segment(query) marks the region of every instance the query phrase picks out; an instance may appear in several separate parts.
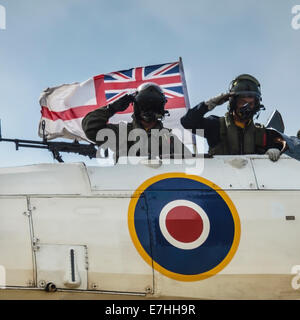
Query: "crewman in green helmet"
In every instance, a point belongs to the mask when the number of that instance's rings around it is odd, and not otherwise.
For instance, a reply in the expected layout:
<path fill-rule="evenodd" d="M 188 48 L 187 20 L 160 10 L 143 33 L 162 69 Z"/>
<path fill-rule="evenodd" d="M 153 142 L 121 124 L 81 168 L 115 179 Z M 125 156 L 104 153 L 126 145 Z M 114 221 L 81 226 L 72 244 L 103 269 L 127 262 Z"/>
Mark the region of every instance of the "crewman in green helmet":
<path fill-rule="evenodd" d="M 258 80 L 254 77 L 248 74 L 242 74 L 235 78 L 230 84 L 229 91 L 207 101 L 202 102 L 187 112 L 181 119 L 181 123 L 185 129 L 204 129 L 204 136 L 207 140 L 209 147 L 209 154 L 214 155 L 233 155 L 256 154 L 267 154 L 272 161 L 277 161 L 283 151 L 285 145 L 283 140 L 279 135 L 274 137 L 274 134 L 269 134 L 268 130 L 262 125 L 253 122 L 253 118 L 256 114 L 265 109 L 261 103 L 262 99 L 261 94 L 261 86 Z M 217 106 L 229 101 L 228 111 L 222 118 L 214 115 L 203 117 L 206 113 L 213 110 Z"/>

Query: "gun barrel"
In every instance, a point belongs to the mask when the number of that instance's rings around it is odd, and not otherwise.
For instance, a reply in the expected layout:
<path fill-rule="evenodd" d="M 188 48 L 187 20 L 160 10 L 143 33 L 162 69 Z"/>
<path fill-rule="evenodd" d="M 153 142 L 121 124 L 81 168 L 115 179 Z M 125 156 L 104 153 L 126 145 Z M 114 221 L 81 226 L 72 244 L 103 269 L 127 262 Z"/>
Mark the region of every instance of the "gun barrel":
<path fill-rule="evenodd" d="M 57 161 L 62 162 L 63 161 L 60 155 L 60 152 L 76 153 L 82 155 L 87 156 L 92 159 L 96 157 L 97 150 L 93 144 L 80 144 L 77 142 L 70 143 L 66 142 L 58 142 L 40 141 L 33 140 L 13 139 L 5 139 L 0 136 L 0 141 L 9 142 L 15 143 L 16 149 L 17 151 L 21 147 L 29 148 L 46 149 L 52 152 L 53 156 Z"/>
<path fill-rule="evenodd" d="M 35 145 L 20 143 L 18 143 L 18 147 L 22 147 L 33 148 L 44 149 L 48 149 L 48 148 L 47 146 L 39 145 Z"/>
<path fill-rule="evenodd" d="M 44 145 L 48 144 L 42 141 L 27 140 L 19 139 L 8 139 L 0 138 L 0 143 L 1 141 L 8 142 L 12 142 L 20 144 L 21 143 L 27 143 L 39 145 Z"/>

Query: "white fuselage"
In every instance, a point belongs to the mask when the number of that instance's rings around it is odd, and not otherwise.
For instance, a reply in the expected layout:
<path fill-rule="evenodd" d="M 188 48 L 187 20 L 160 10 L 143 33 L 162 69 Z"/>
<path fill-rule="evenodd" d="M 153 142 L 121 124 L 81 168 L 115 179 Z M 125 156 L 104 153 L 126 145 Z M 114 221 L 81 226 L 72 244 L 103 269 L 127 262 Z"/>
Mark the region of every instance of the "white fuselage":
<path fill-rule="evenodd" d="M 169 164 L 147 165 L 147 161 L 136 165 L 117 165 L 109 167 L 86 167 L 83 163 L 69 164 L 46 164 L 0 169 L 0 283 L 0 298 L 16 293 L 16 297 L 35 298 L 40 294 L 41 298 L 71 296 L 101 297 L 111 294 L 123 298 L 148 297 L 165 298 L 230 299 L 299 299 L 300 289 L 292 285 L 293 278 L 298 275 L 292 273 L 300 263 L 300 162 L 284 156 L 275 164 L 264 156 L 218 156 L 204 160 L 204 170 L 173 162 Z M 149 253 L 140 243 L 133 219 L 140 198 L 152 180 L 159 181 L 165 177 L 182 177 L 185 173 L 188 180 L 193 177 L 209 181 L 211 187 L 224 195 L 236 210 L 234 247 L 218 267 L 207 267 L 194 276 L 182 275 L 176 271 L 177 263 L 182 265 L 180 270 L 185 270 L 184 261 L 173 253 L 168 267 L 159 265 L 159 250 L 173 249 L 171 241 L 167 248 L 162 235 L 158 237 L 158 229 L 150 219 L 153 201 L 160 201 L 157 197 L 166 198 L 173 194 L 182 201 L 200 196 L 205 203 L 206 191 L 180 189 L 175 185 L 170 189 L 156 190 L 140 205 L 145 214 L 140 216 L 145 220 L 145 232 L 149 232 Z M 45 293 L 44 288 L 52 284 L 58 289 L 56 293 Z M 211 256 L 223 244 L 215 243 L 215 247 L 207 247 Z M 195 254 L 187 264 L 203 258 Z M 206 238 L 214 227 L 212 223 L 208 226 Z M 219 214 L 216 208 L 215 216 Z"/>

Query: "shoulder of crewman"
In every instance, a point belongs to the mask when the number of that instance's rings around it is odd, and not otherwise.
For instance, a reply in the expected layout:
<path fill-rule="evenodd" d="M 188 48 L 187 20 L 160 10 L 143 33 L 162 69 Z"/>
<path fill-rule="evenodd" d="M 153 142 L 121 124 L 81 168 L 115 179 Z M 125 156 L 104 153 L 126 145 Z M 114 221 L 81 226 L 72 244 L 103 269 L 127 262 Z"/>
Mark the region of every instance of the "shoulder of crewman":
<path fill-rule="evenodd" d="M 98 131 L 105 128 L 109 128 L 114 130 L 115 131 L 119 130 L 118 129 L 118 125 L 114 124 L 108 124 L 108 121 L 111 116 L 110 110 L 109 110 L 107 106 L 105 106 L 97 109 L 88 113 L 83 119 L 81 124 L 82 128 L 86 135 L 89 140 L 96 142 L 96 138 Z"/>

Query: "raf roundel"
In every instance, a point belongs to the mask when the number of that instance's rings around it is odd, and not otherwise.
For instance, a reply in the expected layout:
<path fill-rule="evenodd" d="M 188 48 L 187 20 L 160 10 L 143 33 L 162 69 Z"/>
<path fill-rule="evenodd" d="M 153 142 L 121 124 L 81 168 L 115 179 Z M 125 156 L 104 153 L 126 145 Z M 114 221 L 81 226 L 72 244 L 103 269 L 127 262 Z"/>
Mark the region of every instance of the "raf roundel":
<path fill-rule="evenodd" d="M 129 205 L 128 218 L 129 231 L 133 242 L 141 257 L 152 267 L 166 276 L 181 281 L 198 281 L 214 275 L 221 271 L 232 259 L 239 245 L 240 233 L 240 221 L 236 208 L 227 194 L 219 187 L 210 181 L 201 177 L 179 173 L 169 173 L 153 177 L 144 182 L 135 192 Z"/>
<path fill-rule="evenodd" d="M 165 205 L 160 214 L 159 219 L 160 230 L 167 241 L 174 246 L 183 249 L 187 250 L 196 248 L 202 244 L 206 240 L 209 233 L 209 220 L 203 209 L 195 203 L 187 200 L 175 200 Z"/>

